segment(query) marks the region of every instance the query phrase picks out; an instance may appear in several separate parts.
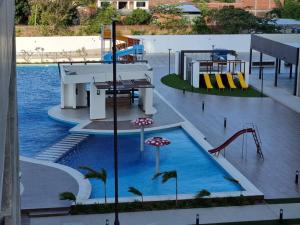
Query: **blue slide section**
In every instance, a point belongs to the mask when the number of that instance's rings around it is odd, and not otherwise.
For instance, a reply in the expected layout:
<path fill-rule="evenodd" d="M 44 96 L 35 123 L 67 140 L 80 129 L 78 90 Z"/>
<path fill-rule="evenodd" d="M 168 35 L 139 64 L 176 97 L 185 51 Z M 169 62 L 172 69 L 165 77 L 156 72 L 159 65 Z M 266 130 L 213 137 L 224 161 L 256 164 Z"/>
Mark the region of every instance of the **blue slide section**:
<path fill-rule="evenodd" d="M 129 47 L 125 49 L 118 51 L 117 52 L 117 60 L 119 57 L 123 57 L 128 55 L 132 55 L 143 54 L 144 50 L 144 46 L 142 45 L 136 45 Z M 112 53 L 110 52 L 106 54 L 105 54 L 103 58 L 105 62 L 106 61 L 112 61 Z"/>

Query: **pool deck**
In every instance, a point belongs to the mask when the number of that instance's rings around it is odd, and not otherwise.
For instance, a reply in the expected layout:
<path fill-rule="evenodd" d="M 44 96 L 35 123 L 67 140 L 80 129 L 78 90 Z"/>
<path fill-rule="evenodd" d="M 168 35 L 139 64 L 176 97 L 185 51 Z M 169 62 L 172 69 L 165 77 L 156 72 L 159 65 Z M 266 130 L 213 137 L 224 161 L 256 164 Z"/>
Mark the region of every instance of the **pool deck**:
<path fill-rule="evenodd" d="M 167 54 L 162 55 L 148 55 L 147 57 L 154 70 L 154 82 L 156 89 L 164 97 L 188 120 L 205 135 L 207 140 L 212 146 L 217 147 L 237 131 L 248 125 L 247 123 L 254 123 L 258 126 L 260 135 L 262 140 L 262 150 L 265 157 L 264 161 L 258 160 L 256 156 L 256 148 L 251 136 L 249 135 L 247 139 L 248 146 L 247 155 L 242 158 L 242 138 L 238 139 L 229 146 L 226 150 L 226 159 L 252 182 L 256 187 L 264 193 L 266 198 L 279 198 L 300 197 L 300 187 L 294 184 L 295 171 L 300 169 L 300 151 L 298 150 L 300 145 L 300 114 L 294 111 L 271 98 L 250 98 L 226 97 L 185 92 L 185 94 L 181 91 L 165 86 L 160 82 L 160 78 L 168 73 L 168 65 L 162 62 L 167 62 Z M 227 119 L 227 128 L 222 127 L 225 116 Z M 202 112 L 202 101 L 205 101 L 205 110 Z M 172 63 L 171 68 L 174 68 L 174 57 L 172 57 Z"/>
<path fill-rule="evenodd" d="M 24 192 L 21 198 L 22 199 L 21 203 L 22 209 L 52 208 L 59 207 L 66 207 L 70 206 L 70 202 L 64 201 L 59 200 L 59 193 L 67 191 L 77 193 L 79 189 L 78 184 L 72 177 L 60 170 L 37 164 L 28 162 L 21 161 L 21 166 L 22 176 L 21 181 L 24 186 Z M 34 170 L 34 176 L 30 176 L 30 175 Z"/>
<path fill-rule="evenodd" d="M 196 220 L 196 215 L 199 214 L 200 224 L 235 222 L 255 221 L 264 220 L 278 220 L 279 216 L 279 210 L 283 208 L 284 212 L 283 219 L 299 219 L 300 203 L 296 204 L 282 204 L 266 205 L 244 206 L 222 207 L 203 208 L 195 209 L 162 210 L 160 211 L 135 212 L 129 213 L 120 213 L 120 224 L 125 225 L 176 225 L 195 224 Z M 114 220 L 114 213 L 102 214 L 86 215 L 70 216 L 38 217 L 30 218 L 31 225 L 56 225 L 60 224 L 67 225 L 84 225 L 105 224 L 106 219 L 109 219 L 109 224 L 113 224 Z"/>
<path fill-rule="evenodd" d="M 89 133 L 113 133 L 113 112 L 112 107 L 107 107 L 107 118 L 102 120 L 89 120 L 89 108 L 73 109 L 61 109 L 58 105 L 49 110 L 48 114 L 53 118 L 59 121 L 63 121 L 68 123 L 79 124 L 71 129 L 70 132 Z M 152 130 L 164 128 L 168 128 L 176 126 L 180 123 L 184 121 L 181 117 L 156 94 L 154 94 L 154 107 L 158 110 L 154 115 L 150 116 L 154 120 L 154 124 L 146 127 L 145 130 Z M 122 105 L 118 107 L 118 129 L 120 133 L 136 132 L 140 132 L 140 128 L 132 124 L 131 121 L 139 117 L 143 117 L 147 116 L 139 107 L 136 102 L 131 105 Z"/>

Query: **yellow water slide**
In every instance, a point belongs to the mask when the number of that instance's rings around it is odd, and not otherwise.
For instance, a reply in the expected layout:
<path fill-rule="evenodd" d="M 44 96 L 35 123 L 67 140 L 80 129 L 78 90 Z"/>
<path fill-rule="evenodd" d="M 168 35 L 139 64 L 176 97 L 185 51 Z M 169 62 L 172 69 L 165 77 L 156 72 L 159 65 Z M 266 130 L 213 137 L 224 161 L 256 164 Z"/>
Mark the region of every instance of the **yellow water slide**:
<path fill-rule="evenodd" d="M 235 84 L 233 79 L 233 75 L 229 72 L 225 75 L 227 75 L 227 78 L 230 89 L 236 89 L 237 88 Z"/>
<path fill-rule="evenodd" d="M 205 73 L 204 76 L 204 78 L 207 89 L 208 90 L 213 88 L 210 78 L 208 73 Z"/>
<path fill-rule="evenodd" d="M 243 89 L 248 89 L 249 86 L 246 82 L 242 73 L 240 71 L 238 74 L 239 81 L 242 88 Z"/>
<path fill-rule="evenodd" d="M 215 77 L 216 77 L 217 84 L 220 90 L 221 89 L 225 89 L 225 87 L 222 81 L 222 79 L 220 73 L 216 73 Z"/>

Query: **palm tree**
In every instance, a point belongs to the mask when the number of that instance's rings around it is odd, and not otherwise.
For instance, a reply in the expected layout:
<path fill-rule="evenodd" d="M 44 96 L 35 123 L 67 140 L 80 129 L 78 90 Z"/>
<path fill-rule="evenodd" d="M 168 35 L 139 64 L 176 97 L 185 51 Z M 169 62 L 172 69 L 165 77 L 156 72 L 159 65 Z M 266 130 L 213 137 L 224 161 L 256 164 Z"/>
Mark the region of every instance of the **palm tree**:
<path fill-rule="evenodd" d="M 59 194 L 59 199 L 62 200 L 67 200 L 71 201 L 76 205 L 77 198 L 76 198 L 75 194 L 74 194 L 71 192 L 63 192 Z"/>
<path fill-rule="evenodd" d="M 91 168 L 84 166 L 80 166 L 79 168 L 88 172 L 84 175 L 86 179 L 98 179 L 102 181 L 104 185 L 104 189 L 105 205 L 107 202 L 107 193 L 106 188 L 107 178 L 107 174 L 106 170 L 102 168 L 100 171 L 97 171 Z"/>
<path fill-rule="evenodd" d="M 206 196 L 210 196 L 211 194 L 208 190 L 204 189 L 202 189 L 202 190 L 198 192 L 195 196 L 196 199 L 202 198 Z"/>
<path fill-rule="evenodd" d="M 133 187 L 129 187 L 128 189 L 128 193 L 129 192 L 137 196 L 140 196 L 141 197 L 141 201 L 143 204 L 143 196 L 142 192 L 141 192 L 137 189 Z"/>
<path fill-rule="evenodd" d="M 176 182 L 175 181 L 176 197 L 176 205 L 177 207 L 178 199 L 178 182 L 177 171 L 175 170 L 171 171 L 163 172 L 155 174 L 153 178 L 151 179 L 155 179 L 159 177 L 160 176 L 162 176 L 162 183 L 164 183 L 168 181 L 170 179 L 174 178 Z"/>

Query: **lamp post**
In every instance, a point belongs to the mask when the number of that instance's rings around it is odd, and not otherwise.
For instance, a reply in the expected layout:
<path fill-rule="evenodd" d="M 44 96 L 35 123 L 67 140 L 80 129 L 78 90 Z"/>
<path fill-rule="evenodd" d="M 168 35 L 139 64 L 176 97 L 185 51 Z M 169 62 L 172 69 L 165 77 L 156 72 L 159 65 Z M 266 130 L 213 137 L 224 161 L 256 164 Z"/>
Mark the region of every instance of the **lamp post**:
<path fill-rule="evenodd" d="M 114 135 L 114 163 L 115 193 L 115 205 L 114 203 L 115 218 L 114 225 L 118 225 L 120 224 L 119 220 L 118 203 L 118 145 L 117 116 L 117 98 L 116 77 L 117 73 L 116 68 L 116 24 L 117 20 L 113 18 L 112 23 L 112 40 L 113 48 L 112 46 L 113 54 L 113 115 Z"/>
<path fill-rule="evenodd" d="M 170 60 L 171 56 L 171 50 L 173 49 L 168 49 L 169 53 L 169 75 L 170 73 L 170 69 L 171 71 L 170 67 L 170 63 L 171 59 Z"/>

